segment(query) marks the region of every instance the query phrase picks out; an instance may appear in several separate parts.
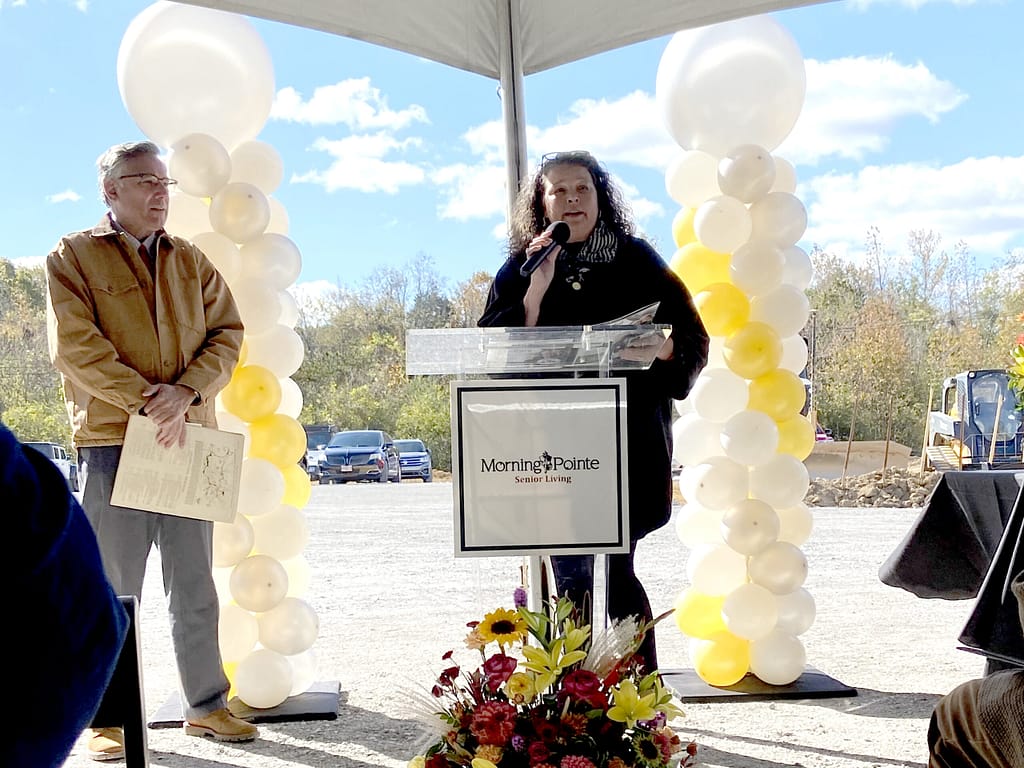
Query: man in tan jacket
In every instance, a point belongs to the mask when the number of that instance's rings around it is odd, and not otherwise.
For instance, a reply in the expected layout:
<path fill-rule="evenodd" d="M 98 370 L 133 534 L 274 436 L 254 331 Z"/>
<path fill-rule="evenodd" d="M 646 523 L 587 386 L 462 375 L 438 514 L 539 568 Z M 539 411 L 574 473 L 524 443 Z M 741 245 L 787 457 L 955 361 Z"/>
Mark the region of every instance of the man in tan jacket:
<path fill-rule="evenodd" d="M 47 259 L 49 345 L 51 358 L 62 378 L 74 439 L 83 467 L 83 507 L 95 531 L 107 576 L 118 594 L 141 596 L 147 557 L 154 543 L 160 551 L 184 706 L 185 732 L 224 741 L 250 741 L 258 735 L 255 727 L 230 715 L 225 706 L 228 688 L 218 648 L 218 603 L 211 572 L 212 523 L 109 505 L 128 417 L 141 412 L 158 426 L 157 441 L 165 447 L 183 446 L 186 420 L 215 428 L 214 397 L 228 382 L 239 355 L 244 327 L 225 281 L 203 254 L 187 241 L 164 232 L 171 181 L 155 144 L 140 142 L 113 146 L 98 159 L 100 190 L 110 211 L 95 228 L 66 235 Z M 106 728 L 92 732 L 89 755 L 99 760 L 117 759 L 124 754 L 121 729 Z"/>

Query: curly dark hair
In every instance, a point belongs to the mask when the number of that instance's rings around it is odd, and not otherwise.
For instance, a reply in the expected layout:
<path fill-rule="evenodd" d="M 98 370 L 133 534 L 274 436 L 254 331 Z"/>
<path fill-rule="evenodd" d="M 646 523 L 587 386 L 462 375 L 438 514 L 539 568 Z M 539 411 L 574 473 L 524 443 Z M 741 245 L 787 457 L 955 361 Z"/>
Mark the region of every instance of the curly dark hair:
<path fill-rule="evenodd" d="M 555 165 L 573 165 L 585 168 L 593 179 L 597 196 L 599 217 L 611 231 L 620 237 L 631 236 L 634 231 L 631 210 L 605 167 L 587 151 L 572 151 L 544 155 L 539 166 L 531 178 L 523 182 L 513 206 L 509 228 L 509 253 L 514 254 L 524 251 L 531 240 L 547 226 L 543 202 L 544 191 L 543 180 L 545 173 Z"/>

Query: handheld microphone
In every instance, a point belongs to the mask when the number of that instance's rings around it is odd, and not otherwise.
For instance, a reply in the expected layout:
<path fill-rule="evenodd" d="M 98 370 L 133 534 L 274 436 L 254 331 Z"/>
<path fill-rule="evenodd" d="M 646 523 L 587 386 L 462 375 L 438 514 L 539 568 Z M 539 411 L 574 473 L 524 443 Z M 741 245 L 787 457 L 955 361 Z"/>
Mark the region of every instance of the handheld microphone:
<path fill-rule="evenodd" d="M 567 243 L 571 233 L 569 225 L 562 221 L 555 221 L 544 232 L 551 237 L 552 242 L 529 257 L 520 268 L 520 276 L 527 277 L 531 275 L 555 249 Z"/>

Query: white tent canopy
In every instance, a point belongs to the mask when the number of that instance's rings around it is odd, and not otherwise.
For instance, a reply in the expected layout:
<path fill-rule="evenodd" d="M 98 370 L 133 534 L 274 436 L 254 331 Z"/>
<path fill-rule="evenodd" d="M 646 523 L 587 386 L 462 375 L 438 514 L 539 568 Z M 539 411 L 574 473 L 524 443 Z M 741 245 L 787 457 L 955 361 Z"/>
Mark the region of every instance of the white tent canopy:
<path fill-rule="evenodd" d="M 396 49 L 499 80 L 502 86 L 510 196 L 514 196 L 525 167 L 525 121 L 522 76 L 532 74 L 602 52 L 685 29 L 783 9 L 813 4 L 823 0 L 585 0 L 581 3 L 563 3 L 550 0 L 300 0 L 184 0 L 189 3 L 320 30 Z"/>

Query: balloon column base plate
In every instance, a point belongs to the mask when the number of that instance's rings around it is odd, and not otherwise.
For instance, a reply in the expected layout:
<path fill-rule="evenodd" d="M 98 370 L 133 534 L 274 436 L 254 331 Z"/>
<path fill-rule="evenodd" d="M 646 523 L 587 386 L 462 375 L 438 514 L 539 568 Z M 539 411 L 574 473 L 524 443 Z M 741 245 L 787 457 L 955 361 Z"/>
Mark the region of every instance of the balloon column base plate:
<path fill-rule="evenodd" d="M 265 709 L 252 708 L 240 701 L 237 697 L 229 700 L 228 707 L 232 714 L 251 723 L 262 723 L 321 720 L 337 720 L 340 691 L 339 681 L 322 681 L 313 683 L 310 689 L 299 695 L 290 697 L 276 707 Z M 184 720 L 181 702 L 178 694 L 174 692 L 148 722 L 149 729 L 176 728 L 182 727 Z"/>
<path fill-rule="evenodd" d="M 673 690 L 681 701 L 699 703 L 750 701 L 761 701 L 779 698 L 798 699 L 846 697 L 858 695 L 856 690 L 809 666 L 793 683 L 781 686 L 767 684 L 750 673 L 734 685 L 726 687 L 713 686 L 703 681 L 693 669 L 662 670 L 661 674 L 665 686 Z"/>

